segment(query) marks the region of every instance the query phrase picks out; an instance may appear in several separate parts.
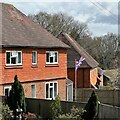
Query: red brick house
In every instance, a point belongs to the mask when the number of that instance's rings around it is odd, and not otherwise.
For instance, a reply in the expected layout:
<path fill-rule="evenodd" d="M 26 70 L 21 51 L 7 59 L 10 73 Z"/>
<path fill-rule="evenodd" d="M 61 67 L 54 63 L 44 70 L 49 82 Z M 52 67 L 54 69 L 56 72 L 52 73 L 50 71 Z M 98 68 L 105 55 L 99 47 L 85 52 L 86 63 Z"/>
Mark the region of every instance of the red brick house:
<path fill-rule="evenodd" d="M 0 28 L 2 28 L 2 35 L 0 46 L 0 60 L 3 62 L 0 62 L 0 73 L 2 74 L 0 78 L 0 95 L 10 94 L 9 93 L 10 88 L 11 90 L 11 85 L 14 81 L 14 77 L 17 73 L 19 79 L 23 85 L 26 97 L 34 97 L 42 99 L 48 99 L 55 98 L 58 93 L 61 99 L 62 100 L 66 100 L 66 89 L 67 67 L 67 48 L 69 48 L 69 46 L 62 42 L 57 38 L 56 38 L 44 29 L 37 24 L 32 21 L 25 15 L 18 10 L 13 6 L 8 4 L 4 4 L 2 3 L 1 2 L 0 7 L 2 9 L 2 13 L 0 13 L 0 15 L 2 19 L 2 24 L 0 24 Z"/>
<path fill-rule="evenodd" d="M 70 35 L 63 33 L 62 33 L 57 37 L 63 42 L 71 47 L 71 48 L 67 50 L 67 70 L 68 78 L 73 81 L 74 84 L 75 82 L 75 60 L 79 60 L 81 56 L 85 57 L 85 59 L 83 63 L 79 69 L 77 71 L 77 87 L 80 88 L 89 88 L 93 87 L 96 88 L 95 85 L 97 81 L 100 82 L 101 82 L 98 78 L 98 62 L 91 56 L 85 51 L 86 50 L 82 48 Z"/>

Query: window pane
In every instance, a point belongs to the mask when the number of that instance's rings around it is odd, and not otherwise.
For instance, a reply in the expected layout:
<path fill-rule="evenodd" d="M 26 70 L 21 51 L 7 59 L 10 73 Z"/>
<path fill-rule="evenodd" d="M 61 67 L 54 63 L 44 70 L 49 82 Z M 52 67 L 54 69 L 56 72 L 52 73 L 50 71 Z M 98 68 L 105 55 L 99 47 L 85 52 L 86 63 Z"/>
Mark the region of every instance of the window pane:
<path fill-rule="evenodd" d="M 37 61 L 36 55 L 37 57 L 36 52 L 32 52 L 32 63 L 36 63 Z"/>
<path fill-rule="evenodd" d="M 57 51 L 55 54 L 55 62 L 58 62 Z"/>
<path fill-rule="evenodd" d="M 6 63 L 9 64 L 10 64 L 10 52 L 7 52 L 6 55 Z"/>
<path fill-rule="evenodd" d="M 47 83 L 46 86 L 46 98 L 49 98 L 48 93 L 48 91 L 49 87 Z"/>
<path fill-rule="evenodd" d="M 11 64 L 16 64 L 16 57 L 12 57 L 14 58 L 11 58 Z"/>
<path fill-rule="evenodd" d="M 18 52 L 16 51 L 12 51 L 11 54 L 12 57 L 17 57 L 18 56 Z"/>
<path fill-rule="evenodd" d="M 36 90 L 35 85 L 31 85 L 32 97 L 36 97 Z"/>
<path fill-rule="evenodd" d="M 5 96 L 9 96 L 9 89 L 7 87 L 5 90 Z"/>
<path fill-rule="evenodd" d="M 53 98 L 53 88 L 50 88 L 50 98 Z"/>
<path fill-rule="evenodd" d="M 50 63 L 53 63 L 53 57 L 50 57 Z"/>
<path fill-rule="evenodd" d="M 53 86 L 53 83 L 50 83 L 50 86 Z"/>
<path fill-rule="evenodd" d="M 22 63 L 21 60 L 21 52 L 18 52 L 18 63 Z"/>
<path fill-rule="evenodd" d="M 54 83 L 54 97 L 58 96 L 57 95 L 57 83 Z"/>
<path fill-rule="evenodd" d="M 46 53 L 46 62 L 49 62 L 49 53 Z"/>
<path fill-rule="evenodd" d="M 52 57 L 54 57 L 55 56 L 55 52 L 50 52 Z"/>

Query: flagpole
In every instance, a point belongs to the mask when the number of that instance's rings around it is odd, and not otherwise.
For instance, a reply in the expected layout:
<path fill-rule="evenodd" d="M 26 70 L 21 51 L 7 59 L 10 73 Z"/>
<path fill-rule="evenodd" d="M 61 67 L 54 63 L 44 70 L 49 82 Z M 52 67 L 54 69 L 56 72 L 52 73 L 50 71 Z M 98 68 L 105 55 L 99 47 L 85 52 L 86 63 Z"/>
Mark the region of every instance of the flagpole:
<path fill-rule="evenodd" d="M 75 101 L 77 101 L 77 70 L 75 66 Z M 75 59 L 75 63 L 76 65 L 76 61 Z"/>
<path fill-rule="evenodd" d="M 83 62 L 85 59 L 85 58 L 81 56 L 79 60 L 80 61 L 76 61 L 75 59 L 75 101 L 77 101 L 77 70 Z"/>

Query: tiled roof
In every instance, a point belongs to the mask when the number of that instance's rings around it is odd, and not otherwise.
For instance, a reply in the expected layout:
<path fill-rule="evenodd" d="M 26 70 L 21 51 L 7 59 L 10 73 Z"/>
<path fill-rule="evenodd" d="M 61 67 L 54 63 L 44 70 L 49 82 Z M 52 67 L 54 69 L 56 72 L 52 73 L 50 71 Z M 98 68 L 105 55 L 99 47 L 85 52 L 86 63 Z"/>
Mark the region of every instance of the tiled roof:
<path fill-rule="evenodd" d="M 66 80 L 66 84 L 69 85 L 73 84 L 73 81 L 67 78 Z"/>
<path fill-rule="evenodd" d="M 85 57 L 85 60 L 81 66 L 81 67 L 88 68 L 88 67 L 93 68 L 98 66 L 98 62 L 90 55 L 85 51 L 86 50 L 82 48 L 71 36 L 65 33 L 60 33 L 62 34 L 58 36 L 59 40 L 60 38 L 61 40 L 62 41 L 66 44 L 70 46 L 71 48 L 67 50 L 68 56 L 68 68 L 74 68 L 75 66 L 75 58 L 77 61 L 80 57 L 81 56 Z"/>
<path fill-rule="evenodd" d="M 103 75 L 103 71 L 99 66 L 98 68 L 98 73 L 99 75 Z"/>
<path fill-rule="evenodd" d="M 3 3 L 0 3 L 0 8 L 2 9 L 2 13 L 1 13 L 0 17 L 2 17 L 2 23 L 0 27 L 2 28 L 2 43 L 0 43 L 2 46 L 9 47 L 17 47 L 15 46 L 22 47 L 30 47 L 47 48 L 66 48 L 70 47 L 59 40 L 59 39 L 55 37 L 36 23 L 35 23 L 25 15 L 17 9 L 12 5 Z"/>

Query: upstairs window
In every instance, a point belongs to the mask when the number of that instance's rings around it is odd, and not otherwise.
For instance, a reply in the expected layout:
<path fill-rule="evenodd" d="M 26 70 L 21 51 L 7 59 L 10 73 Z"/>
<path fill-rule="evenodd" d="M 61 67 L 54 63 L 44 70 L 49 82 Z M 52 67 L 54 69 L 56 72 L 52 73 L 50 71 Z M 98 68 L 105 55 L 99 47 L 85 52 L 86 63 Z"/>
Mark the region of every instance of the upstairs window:
<path fill-rule="evenodd" d="M 6 51 L 6 65 L 22 65 L 22 51 Z"/>
<path fill-rule="evenodd" d="M 37 51 L 33 51 L 32 54 L 32 62 L 33 66 L 35 64 L 37 64 Z"/>
<path fill-rule="evenodd" d="M 58 52 L 56 51 L 47 51 L 46 54 L 46 64 L 58 64 Z"/>

